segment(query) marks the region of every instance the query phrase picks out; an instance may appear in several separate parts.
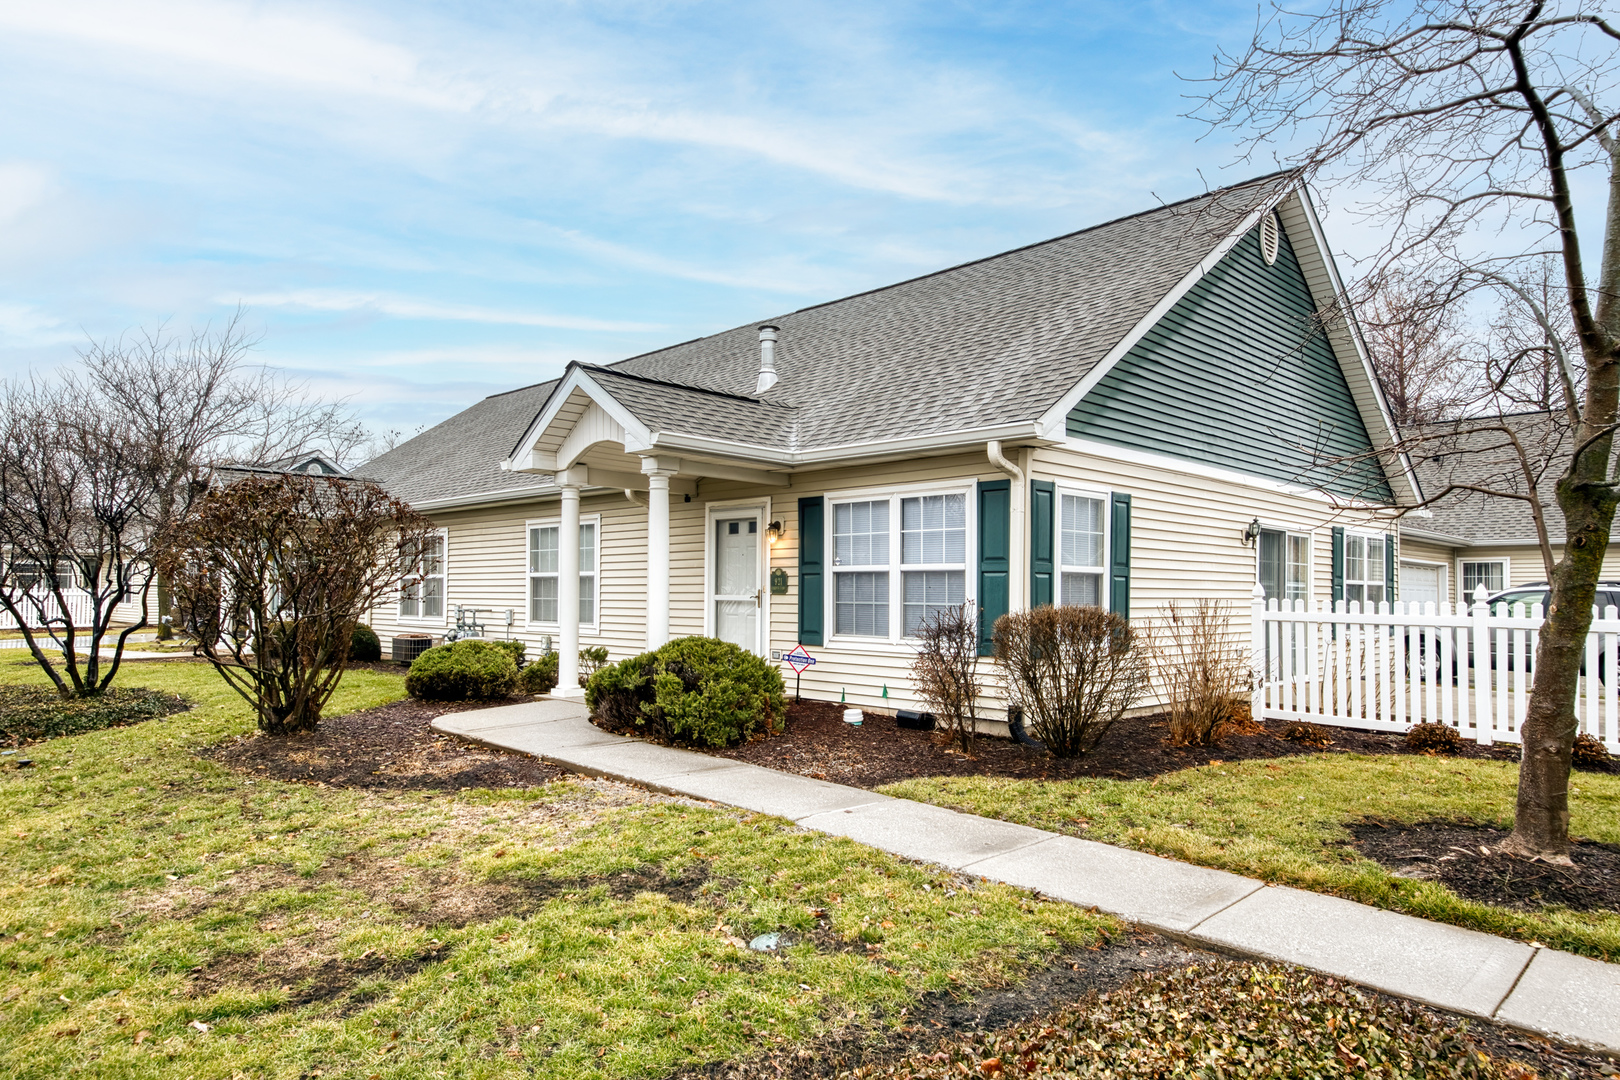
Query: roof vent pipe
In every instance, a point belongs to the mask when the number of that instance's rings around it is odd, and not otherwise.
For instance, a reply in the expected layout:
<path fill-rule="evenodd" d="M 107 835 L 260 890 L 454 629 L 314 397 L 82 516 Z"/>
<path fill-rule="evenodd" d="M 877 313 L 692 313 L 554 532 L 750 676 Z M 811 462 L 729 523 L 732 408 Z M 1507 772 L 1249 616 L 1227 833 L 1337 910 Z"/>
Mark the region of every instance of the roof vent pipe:
<path fill-rule="evenodd" d="M 779 380 L 775 367 L 775 347 L 777 339 L 778 328 L 771 325 L 759 326 L 760 360 L 760 368 L 756 388 L 756 394 L 763 394 L 774 386 Z"/>

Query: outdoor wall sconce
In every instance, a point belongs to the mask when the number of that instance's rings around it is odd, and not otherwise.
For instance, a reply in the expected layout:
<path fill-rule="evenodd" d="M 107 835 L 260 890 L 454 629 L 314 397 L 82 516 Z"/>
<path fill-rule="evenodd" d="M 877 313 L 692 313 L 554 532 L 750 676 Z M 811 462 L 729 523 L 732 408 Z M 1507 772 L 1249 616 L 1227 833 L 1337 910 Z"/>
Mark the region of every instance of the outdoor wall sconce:
<path fill-rule="evenodd" d="M 774 544 L 784 535 L 784 529 L 780 521 L 771 521 L 767 527 L 766 532 L 769 543 Z"/>
<path fill-rule="evenodd" d="M 1256 517 L 1246 526 L 1242 536 L 1244 542 L 1246 546 L 1252 546 L 1261 534 L 1261 525 Z"/>

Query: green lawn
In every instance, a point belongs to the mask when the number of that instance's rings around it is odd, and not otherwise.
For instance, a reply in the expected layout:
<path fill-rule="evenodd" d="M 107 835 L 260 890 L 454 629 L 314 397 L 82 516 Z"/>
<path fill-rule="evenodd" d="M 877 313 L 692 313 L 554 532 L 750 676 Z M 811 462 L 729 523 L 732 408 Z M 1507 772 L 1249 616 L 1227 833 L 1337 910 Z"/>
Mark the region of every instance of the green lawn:
<path fill-rule="evenodd" d="M 1515 763 L 1423 757 L 1322 754 L 1192 768 L 1150 780 L 1023 781 L 973 778 L 940 778 L 906 781 L 881 788 L 885 793 L 1129 847 L 1460 925 L 1612 960 L 1620 957 L 1620 914 L 1549 909 L 1535 915 L 1464 900 L 1439 883 L 1397 879 L 1378 864 L 1344 848 L 1346 824 L 1370 816 L 1407 822 L 1429 819 L 1467 819 L 1506 827 L 1511 824 L 1517 772 Z M 1572 832 L 1579 837 L 1620 843 L 1620 777 L 1576 772 L 1572 777 Z"/>
<path fill-rule="evenodd" d="M 252 729 L 246 706 L 204 664 L 131 664 L 119 682 L 181 693 L 197 704 L 188 714 L 31 745 L 35 768 L 0 770 L 0 860 L 0 1074 L 10 1077 L 330 1077 L 657 1076 L 690 1062 L 730 1057 L 914 1001 L 920 993 L 1001 983 L 1069 945 L 1090 943 L 1112 922 L 1009 888 L 960 880 L 770 818 L 692 806 L 599 781 L 567 781 L 530 791 L 387 795 L 247 779 L 195 757 L 192 750 Z M 402 696 L 400 676 L 360 670 L 346 678 L 331 712 L 361 709 Z M 777 957 L 747 951 L 740 942 L 781 927 L 808 935 Z M 43 682 L 25 657 L 0 656 L 0 682 Z M 648 887 L 606 876 L 639 869 Z M 834 932 L 809 937 L 824 910 Z"/>

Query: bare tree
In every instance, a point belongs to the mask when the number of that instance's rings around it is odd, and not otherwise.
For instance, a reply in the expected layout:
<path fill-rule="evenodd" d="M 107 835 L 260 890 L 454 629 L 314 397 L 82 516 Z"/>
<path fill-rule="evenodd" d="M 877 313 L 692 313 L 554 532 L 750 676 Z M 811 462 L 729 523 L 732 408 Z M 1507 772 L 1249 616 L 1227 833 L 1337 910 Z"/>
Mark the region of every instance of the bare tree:
<path fill-rule="evenodd" d="M 1444 288 L 1396 267 L 1363 281 L 1355 309 L 1395 424 L 1401 427 L 1441 419 L 1454 414 L 1478 395 L 1463 355 L 1468 341 L 1459 324 L 1459 308 L 1447 303 Z"/>
<path fill-rule="evenodd" d="M 167 611 L 160 580 L 153 572 L 153 538 L 170 522 L 187 511 L 210 468 L 233 461 L 261 461 L 319 448 L 341 459 L 365 433 L 341 404 L 324 403 L 274 371 L 248 363 L 253 344 L 238 310 L 218 332 L 206 327 L 181 340 L 161 328 L 112 342 L 93 343 L 81 351 L 82 370 L 0 385 L 0 606 L 19 624 L 36 662 L 63 694 L 92 695 L 111 683 L 130 635 Z M 113 635 L 110 660 L 102 655 L 121 603 L 136 603 L 139 615 Z"/>
<path fill-rule="evenodd" d="M 100 694 L 115 677 L 125 641 L 146 622 L 145 596 L 150 579 L 147 540 L 154 525 L 155 494 L 159 483 L 151 446 L 134 430 L 61 385 L 33 381 L 0 387 L 0 606 L 16 622 L 34 659 L 64 697 Z M 102 643 L 113 626 L 117 605 L 128 597 L 141 597 L 142 617 L 117 635 L 110 661 L 103 663 Z M 57 663 L 44 650 L 53 647 L 62 654 Z"/>
<path fill-rule="evenodd" d="M 1567 542 L 1556 560 L 1541 516 L 1537 522 L 1552 584 L 1548 614 L 1539 642 L 1523 743 L 1514 831 L 1502 847 L 1511 853 L 1568 862 L 1568 776 L 1576 723 L 1574 700 L 1595 591 L 1619 496 L 1612 466 L 1620 382 L 1620 145 L 1616 135 L 1616 75 L 1620 70 L 1620 33 L 1597 4 L 1583 2 L 1422 0 L 1400 6 L 1384 0 L 1335 0 L 1314 16 L 1272 9 L 1244 54 L 1218 56 L 1213 86 L 1196 116 L 1241 132 L 1250 153 L 1282 144 L 1303 145 L 1289 160 L 1300 176 L 1322 182 L 1353 181 L 1370 213 L 1389 228 L 1382 262 L 1453 266 L 1452 302 L 1503 290 L 1518 296 L 1527 264 L 1552 257 L 1576 351 L 1549 350 L 1569 438 L 1556 463 L 1555 497 L 1565 521 Z M 1603 222 L 1599 256 L 1588 266 L 1577 206 L 1578 179 L 1591 172 L 1602 203 L 1590 220 Z M 1527 458 L 1509 426 L 1486 419 L 1476 428 L 1494 453 Z"/>
<path fill-rule="evenodd" d="M 370 609 L 414 574 L 431 524 L 369 482 L 296 474 L 254 474 L 215 483 L 192 509 L 163 530 L 156 565 L 172 582 L 182 623 L 226 682 L 256 708 L 260 728 L 273 735 L 313 731 L 346 666 L 354 627 Z"/>

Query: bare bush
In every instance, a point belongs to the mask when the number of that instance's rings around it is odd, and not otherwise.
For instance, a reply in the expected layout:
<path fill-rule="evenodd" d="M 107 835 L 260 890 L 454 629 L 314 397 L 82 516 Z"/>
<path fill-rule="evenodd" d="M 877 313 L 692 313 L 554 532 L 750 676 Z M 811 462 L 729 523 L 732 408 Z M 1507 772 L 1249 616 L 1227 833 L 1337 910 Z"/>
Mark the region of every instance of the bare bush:
<path fill-rule="evenodd" d="M 940 609 L 927 616 L 917 632 L 918 655 L 912 666 L 917 693 L 943 721 L 945 737 L 966 755 L 973 756 L 976 730 L 976 703 L 982 689 L 977 674 L 979 633 L 976 606 L 971 603 Z"/>
<path fill-rule="evenodd" d="M 1231 604 L 1221 600 L 1201 599 L 1185 604 L 1172 601 L 1164 605 L 1164 615 L 1153 630 L 1153 654 L 1158 684 L 1165 696 L 1172 742 L 1177 745 L 1211 745 L 1243 718 L 1252 678 L 1250 657 L 1239 634 L 1232 629 Z"/>
<path fill-rule="evenodd" d="M 996 663 L 1005 671 L 1009 703 L 1021 708 L 1032 731 L 1056 757 L 1075 757 L 1090 751 L 1122 714 L 1142 697 L 1149 685 L 1150 671 L 1145 649 L 1140 646 L 1137 633 L 1121 615 L 1093 607 L 1046 606 L 1003 616 L 996 621 L 993 636 Z"/>
<path fill-rule="evenodd" d="M 414 574 L 430 524 L 375 484 L 338 478 L 288 474 L 252 474 L 232 482 L 218 483 L 159 536 L 158 570 L 173 584 L 176 608 L 203 655 L 234 690 L 254 706 L 261 729 L 274 736 L 312 731 L 347 667 L 354 628 L 364 615 Z"/>

